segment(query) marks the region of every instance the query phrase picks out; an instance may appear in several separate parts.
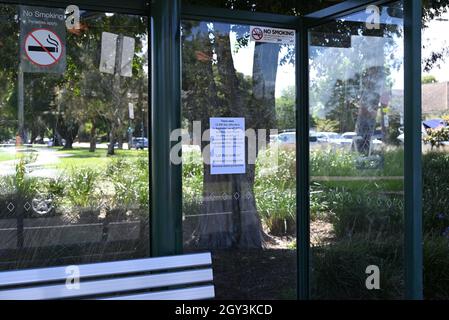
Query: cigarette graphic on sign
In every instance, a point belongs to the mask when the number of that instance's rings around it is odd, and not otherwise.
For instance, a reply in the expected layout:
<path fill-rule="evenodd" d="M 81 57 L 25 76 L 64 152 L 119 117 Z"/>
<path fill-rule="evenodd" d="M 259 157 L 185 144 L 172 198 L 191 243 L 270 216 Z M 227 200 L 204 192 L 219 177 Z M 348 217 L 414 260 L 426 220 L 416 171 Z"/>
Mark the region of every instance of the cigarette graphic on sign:
<path fill-rule="evenodd" d="M 55 39 L 52 38 L 50 34 L 48 34 L 48 36 L 46 40 L 47 43 L 51 45 L 50 47 L 48 46 L 43 46 L 45 47 L 39 46 L 28 45 L 28 51 L 43 52 L 48 51 L 57 53 L 59 49 L 59 42 Z"/>

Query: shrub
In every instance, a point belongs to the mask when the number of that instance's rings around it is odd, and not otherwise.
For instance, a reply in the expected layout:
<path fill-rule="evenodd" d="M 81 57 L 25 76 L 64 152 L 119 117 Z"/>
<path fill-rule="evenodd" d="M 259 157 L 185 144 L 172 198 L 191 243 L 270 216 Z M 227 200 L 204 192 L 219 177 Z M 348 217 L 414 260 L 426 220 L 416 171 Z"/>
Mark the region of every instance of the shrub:
<path fill-rule="evenodd" d="M 357 175 L 356 164 L 358 154 L 345 151 L 346 150 L 340 150 L 317 150 L 310 153 L 310 171 L 312 176 L 350 176 Z"/>
<path fill-rule="evenodd" d="M 355 236 L 361 236 L 367 239 L 377 239 L 388 236 L 393 236 L 402 233 L 403 229 L 403 217 L 404 203 L 402 197 L 385 195 L 380 192 L 373 191 L 334 189 L 329 192 L 329 200 L 332 204 L 332 211 L 329 217 L 330 221 L 333 225 L 335 234 L 338 238 L 352 238 Z"/>
<path fill-rule="evenodd" d="M 441 148 L 439 147 L 443 146 L 443 142 L 445 142 L 449 140 L 449 127 L 439 127 L 441 128 L 431 129 L 427 129 L 427 136 L 423 139 L 425 144 L 430 144 L 432 149 L 437 148 Z"/>
<path fill-rule="evenodd" d="M 93 207 L 97 204 L 96 199 L 94 192 L 95 190 L 96 180 L 99 175 L 98 171 L 88 168 L 83 168 L 81 169 L 72 169 L 68 179 L 65 193 L 72 206 L 79 208 Z"/>
<path fill-rule="evenodd" d="M 423 206 L 424 230 L 426 234 L 436 236 L 441 236 L 447 232 L 449 233 L 449 205 L 448 201 L 449 187 L 449 155 L 441 152 L 431 152 L 423 156 Z"/>
<path fill-rule="evenodd" d="M 426 299 L 440 299 L 449 300 L 449 274 L 448 270 L 449 262 L 449 239 L 439 236 L 426 236 L 424 240 L 424 295 Z"/>
<path fill-rule="evenodd" d="M 376 242 L 360 240 L 348 240 L 337 242 L 331 245 L 312 248 L 312 297 L 315 299 L 401 299 L 403 296 L 403 278 L 402 249 L 403 245 L 402 241 L 386 241 Z M 374 264 L 380 268 L 380 280 L 381 290 L 367 290 L 365 282 L 367 278 L 366 267 Z"/>
<path fill-rule="evenodd" d="M 203 192 L 203 185 L 204 169 L 203 160 L 200 151 L 191 151 L 183 153 L 183 164 L 182 168 L 183 180 L 183 195 L 184 205 L 189 203 L 195 206 L 203 200 L 198 198 Z M 190 215 L 190 211 L 183 211 L 189 213 Z"/>
<path fill-rule="evenodd" d="M 296 154 L 294 150 L 286 150 L 269 149 L 260 153 L 256 165 L 255 195 L 258 212 L 264 223 L 271 233 L 278 235 L 283 234 L 294 234 L 296 229 Z M 274 153 L 278 151 L 277 166 L 273 165 L 272 157 L 277 155 Z"/>
<path fill-rule="evenodd" d="M 140 158 L 136 160 L 129 160 L 121 158 L 117 158 L 112 160 L 108 165 L 106 171 L 106 176 L 112 184 L 114 190 L 112 198 L 113 206 L 117 208 L 129 208 L 137 205 L 141 208 L 146 209 L 149 207 L 149 168 L 147 160 L 144 158 Z"/>

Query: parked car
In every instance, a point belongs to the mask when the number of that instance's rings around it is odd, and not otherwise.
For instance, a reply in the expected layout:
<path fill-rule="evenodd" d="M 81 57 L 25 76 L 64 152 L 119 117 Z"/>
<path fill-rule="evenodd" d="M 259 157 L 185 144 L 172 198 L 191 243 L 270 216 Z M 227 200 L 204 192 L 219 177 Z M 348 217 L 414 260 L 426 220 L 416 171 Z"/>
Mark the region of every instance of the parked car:
<path fill-rule="evenodd" d="M 293 145 L 296 144 L 296 133 L 294 132 L 285 132 L 278 135 L 277 142 L 281 144 L 289 144 Z M 311 132 L 309 136 L 309 140 L 310 144 L 318 143 L 318 136 L 314 133 Z"/>
<path fill-rule="evenodd" d="M 281 144 L 296 144 L 296 133 L 294 132 L 286 132 L 278 135 L 277 141 Z"/>
<path fill-rule="evenodd" d="M 278 135 L 270 135 L 270 143 L 274 143 L 278 142 Z"/>
<path fill-rule="evenodd" d="M 318 132 L 314 135 L 316 135 L 318 139 L 318 142 L 323 143 L 331 143 L 335 140 L 337 140 L 341 138 L 341 137 L 338 133 L 330 132 Z"/>
<path fill-rule="evenodd" d="M 146 138 L 140 137 L 136 137 L 138 138 L 133 138 L 133 146 L 135 149 L 139 149 L 142 150 L 146 148 L 148 148 L 148 139 Z"/>

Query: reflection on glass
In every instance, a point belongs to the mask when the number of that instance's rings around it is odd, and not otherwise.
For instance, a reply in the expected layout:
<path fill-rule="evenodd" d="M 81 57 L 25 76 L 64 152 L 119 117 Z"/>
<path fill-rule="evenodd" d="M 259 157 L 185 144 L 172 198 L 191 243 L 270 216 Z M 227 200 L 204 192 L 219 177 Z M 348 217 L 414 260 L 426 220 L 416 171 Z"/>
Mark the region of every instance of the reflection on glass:
<path fill-rule="evenodd" d="M 183 185 L 184 247 L 186 251 L 212 250 L 214 259 L 214 277 L 218 299 L 294 299 L 296 295 L 296 226 L 295 111 L 295 89 L 294 46 L 250 41 L 250 26 L 208 22 L 183 21 L 182 28 L 183 84 L 183 126 L 188 135 L 183 147 Z M 211 128 L 211 117 L 214 125 L 220 119 L 244 124 L 246 137 L 245 144 L 245 173 L 229 173 L 217 174 L 213 169 L 217 143 L 215 128 Z"/>
<path fill-rule="evenodd" d="M 449 300 L 449 211 L 447 190 L 449 186 L 449 155 L 448 151 L 449 131 L 448 76 L 447 72 L 448 64 L 445 54 L 438 54 L 446 50 L 449 35 L 445 32 L 449 26 L 448 13 L 448 7 L 446 3 L 440 1 L 434 8 L 430 5 L 423 4 L 425 26 L 422 33 L 424 69 L 422 91 L 422 114 L 423 166 L 423 221 L 424 243 L 424 299 L 434 299 Z"/>
<path fill-rule="evenodd" d="M 370 24 L 369 14 L 364 11 L 358 12 L 310 30 L 310 96 L 311 134 L 318 138 L 310 146 L 311 192 L 312 299 L 400 299 L 403 295 L 403 269 L 404 149 L 400 137 L 404 119 L 403 92 L 403 31 L 402 8 L 399 3 L 379 7 L 380 23 L 377 27 Z"/>
<path fill-rule="evenodd" d="M 19 60 L 20 34 L 19 5 L 0 5 L 0 32 L 2 36 L 0 47 L 0 258 L 0 270 L 95 262 L 148 256 L 149 236 L 148 226 L 149 216 L 148 125 L 148 105 L 147 18 L 118 14 L 107 14 L 96 12 L 83 12 L 80 29 L 68 30 L 64 46 L 67 63 L 63 74 L 20 72 Z M 109 32 L 135 39 L 131 78 L 100 72 L 102 32 Z M 23 117 L 19 114 L 23 103 Z M 34 11 L 40 8 L 30 7 Z"/>

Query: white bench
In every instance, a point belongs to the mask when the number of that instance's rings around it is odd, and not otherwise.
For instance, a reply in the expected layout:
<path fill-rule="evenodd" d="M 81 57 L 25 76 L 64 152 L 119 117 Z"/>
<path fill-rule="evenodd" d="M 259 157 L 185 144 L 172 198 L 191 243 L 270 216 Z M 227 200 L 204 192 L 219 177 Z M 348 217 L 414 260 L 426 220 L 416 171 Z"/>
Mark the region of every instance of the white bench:
<path fill-rule="evenodd" d="M 210 253 L 177 256 L 90 264 L 76 266 L 75 270 L 79 272 L 79 287 L 74 289 L 73 282 L 66 283 L 69 276 L 68 271 L 74 269 L 66 267 L 56 267 L 15 271 L 0 272 L 0 300 L 39 300 L 62 299 L 89 299 L 112 300 L 190 300 L 211 299 L 215 297 L 213 282 L 212 260 Z"/>

